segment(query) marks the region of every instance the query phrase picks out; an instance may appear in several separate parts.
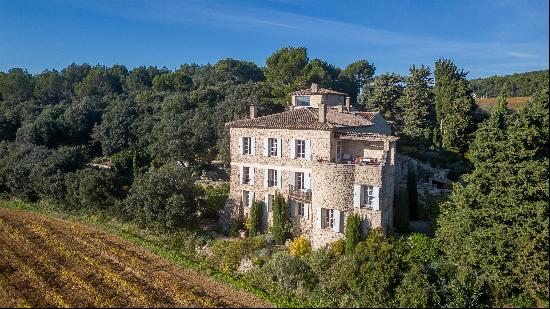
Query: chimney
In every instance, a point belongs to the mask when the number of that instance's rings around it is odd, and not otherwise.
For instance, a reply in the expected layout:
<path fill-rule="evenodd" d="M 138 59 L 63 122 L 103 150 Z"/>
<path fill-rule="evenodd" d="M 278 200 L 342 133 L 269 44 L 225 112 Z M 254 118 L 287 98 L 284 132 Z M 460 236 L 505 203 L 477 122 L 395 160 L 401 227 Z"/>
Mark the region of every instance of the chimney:
<path fill-rule="evenodd" d="M 349 112 L 350 112 L 350 97 L 348 96 L 345 97 L 345 101 L 346 111 Z"/>
<path fill-rule="evenodd" d="M 317 83 L 312 83 L 310 89 L 311 87 L 311 91 L 315 93 L 316 92 L 318 92 L 319 88 L 319 87 Z"/>
<path fill-rule="evenodd" d="M 257 116 L 257 106 L 255 104 L 251 104 L 253 105 L 250 105 L 250 119 L 255 119 Z"/>
<path fill-rule="evenodd" d="M 324 102 L 319 104 L 319 122 L 326 123 L 326 119 L 327 109 L 326 105 Z"/>

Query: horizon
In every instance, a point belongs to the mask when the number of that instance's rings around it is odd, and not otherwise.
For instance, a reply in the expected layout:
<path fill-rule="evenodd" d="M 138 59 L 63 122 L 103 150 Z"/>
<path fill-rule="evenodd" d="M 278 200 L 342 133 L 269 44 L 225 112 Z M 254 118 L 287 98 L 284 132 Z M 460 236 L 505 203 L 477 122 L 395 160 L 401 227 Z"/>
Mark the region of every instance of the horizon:
<path fill-rule="evenodd" d="M 347 4 L 345 8 L 338 4 L 327 2 L 319 4 L 308 1 L 292 2 L 281 0 L 258 3 L 251 1 L 202 3 L 195 1 L 163 1 L 161 5 L 144 1 L 98 1 L 90 3 L 84 1 L 48 0 L 37 2 L 25 0 L 16 2 L 1 2 L 0 7 L 0 55 L 0 72 L 19 66 L 33 74 L 52 69 L 61 70 L 72 63 L 111 66 L 115 64 L 125 65 L 129 70 L 139 66 L 166 67 L 173 70 L 186 63 L 211 64 L 226 58 L 253 62 L 261 67 L 265 67 L 265 59 L 278 49 L 285 47 L 307 47 L 309 59 L 319 58 L 341 68 L 359 59 L 365 59 L 376 65 L 376 75 L 391 72 L 407 75 L 410 65 L 426 65 L 433 69 L 434 61 L 440 58 L 452 59 L 458 66 L 468 72 L 469 79 L 536 71 L 548 69 L 548 3 L 544 1 L 463 1 L 459 3 L 416 3 L 412 1 L 374 2 L 356 2 Z"/>

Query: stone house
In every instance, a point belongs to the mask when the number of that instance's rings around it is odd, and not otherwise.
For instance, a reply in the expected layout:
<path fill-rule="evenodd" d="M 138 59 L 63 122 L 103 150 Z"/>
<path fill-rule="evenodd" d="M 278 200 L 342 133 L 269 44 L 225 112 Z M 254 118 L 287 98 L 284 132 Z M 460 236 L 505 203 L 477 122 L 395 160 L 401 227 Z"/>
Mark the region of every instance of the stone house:
<path fill-rule="evenodd" d="M 311 88 L 291 93 L 292 103 L 288 111 L 257 118 L 256 106 L 250 106 L 250 118 L 226 123 L 230 133 L 230 154 L 231 158 L 230 193 L 222 219 L 224 224 L 237 217 L 247 218 L 253 200 L 264 201 L 263 222 L 269 225 L 272 219 L 272 208 L 275 192 L 283 193 L 288 202 L 289 214 L 299 233 L 308 237 L 315 249 L 344 237 L 346 217 L 353 213 L 359 214 L 362 220 L 362 232 L 379 227 L 387 232 L 393 229 L 393 206 L 395 177 L 396 137 L 391 135 L 391 129 L 379 113 L 354 111 L 346 94 L 318 87 L 314 83 Z"/>

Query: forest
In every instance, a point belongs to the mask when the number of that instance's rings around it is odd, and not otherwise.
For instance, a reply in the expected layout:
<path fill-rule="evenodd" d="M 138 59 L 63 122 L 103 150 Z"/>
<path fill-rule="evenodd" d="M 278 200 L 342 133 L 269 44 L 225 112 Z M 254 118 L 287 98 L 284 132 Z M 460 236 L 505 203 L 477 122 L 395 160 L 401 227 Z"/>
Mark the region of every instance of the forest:
<path fill-rule="evenodd" d="M 209 263 L 231 273 L 236 271 L 235 258 L 256 253 L 255 267 L 241 279 L 286 301 L 311 306 L 455 307 L 470 306 L 548 306 L 548 202 L 549 197 L 548 176 L 548 71 L 469 81 L 465 72 L 448 59 L 439 59 L 432 67 L 411 65 L 407 76 L 392 73 L 376 74 L 376 65 L 362 58 L 341 69 L 320 59 L 309 59 L 306 47 L 287 47 L 274 52 L 261 67 L 252 62 L 228 59 L 205 65 L 185 64 L 174 70 L 154 67 L 135 67 L 72 64 L 63 69 L 31 74 L 21 67 L 0 73 L 0 196 L 5 199 L 16 199 L 32 202 L 48 200 L 64 211 L 83 209 L 98 212 L 165 233 L 190 233 L 205 219 L 215 220 L 227 194 L 227 186 L 214 187 L 197 185 L 194 180 L 215 161 L 228 164 L 228 134 L 223 123 L 246 117 L 250 103 L 258 104 L 260 116 L 282 111 L 289 103 L 288 93 L 314 83 L 350 94 L 352 102 L 359 110 L 377 111 L 393 123 L 394 131 L 401 137 L 398 147 L 421 159 L 427 150 L 440 154 L 436 163 L 454 168 L 456 180 L 450 199 L 436 204 L 435 238 L 412 235 L 381 236 L 376 231 L 335 244 L 329 251 L 310 252 L 302 240 L 296 240 L 294 254 L 279 252 L 265 254 L 266 241 L 253 238 L 231 243 L 214 240 Z M 489 114 L 476 107 L 473 94 L 481 91 L 499 97 L 497 107 Z M 532 95 L 530 102 L 518 112 L 511 112 L 506 103 L 507 96 Z M 99 168 L 90 164 L 106 164 L 111 168 Z"/>
<path fill-rule="evenodd" d="M 506 85 L 507 89 L 507 95 L 511 97 L 526 97 L 531 96 L 537 92 L 537 90 L 544 86 L 547 82 L 549 74 L 548 69 L 545 70 L 535 71 L 502 76 L 494 76 L 470 80 L 473 92 L 475 93 L 478 98 L 494 98 L 498 96 L 502 88 Z"/>

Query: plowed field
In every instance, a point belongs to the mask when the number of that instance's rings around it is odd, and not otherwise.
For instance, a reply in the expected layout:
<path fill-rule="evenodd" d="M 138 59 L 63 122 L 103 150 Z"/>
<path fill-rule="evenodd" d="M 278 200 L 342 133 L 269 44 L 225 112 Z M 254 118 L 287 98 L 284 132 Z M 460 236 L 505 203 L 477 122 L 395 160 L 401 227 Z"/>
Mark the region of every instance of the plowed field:
<path fill-rule="evenodd" d="M 0 208 L 0 307 L 18 307 L 22 306 L 43 307 L 265 307 L 271 305 L 254 296 L 177 265 L 114 236 L 77 223 L 11 209 Z"/>

